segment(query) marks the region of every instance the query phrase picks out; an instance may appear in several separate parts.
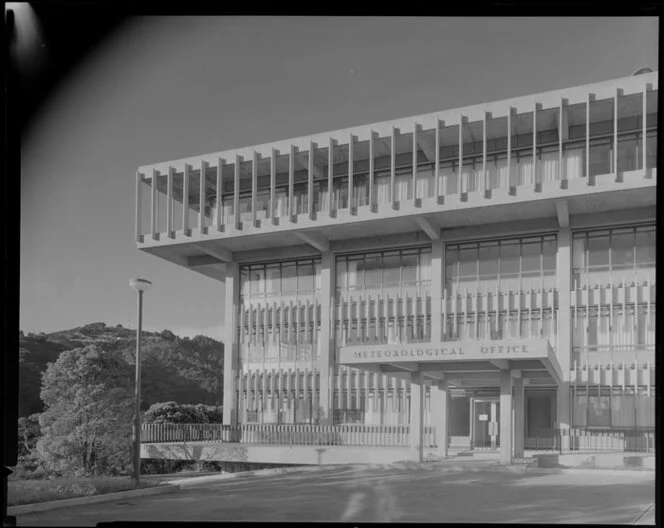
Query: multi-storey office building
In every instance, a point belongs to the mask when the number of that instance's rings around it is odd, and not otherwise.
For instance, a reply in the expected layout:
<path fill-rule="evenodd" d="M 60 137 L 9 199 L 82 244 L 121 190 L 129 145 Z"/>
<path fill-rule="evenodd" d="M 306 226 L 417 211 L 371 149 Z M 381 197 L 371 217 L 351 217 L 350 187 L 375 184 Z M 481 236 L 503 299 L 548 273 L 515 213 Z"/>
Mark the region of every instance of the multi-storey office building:
<path fill-rule="evenodd" d="M 620 79 L 141 167 L 137 173 L 136 238 L 140 249 L 225 283 L 224 419 L 228 423 L 340 424 L 345 423 L 410 425 L 412 442 L 419 443 L 425 423 L 435 428 L 441 453 L 450 445 L 500 449 L 504 460 L 518 455 L 535 438 L 576 426 L 599 431 L 654 430 L 655 248 L 657 73 L 649 73 Z"/>

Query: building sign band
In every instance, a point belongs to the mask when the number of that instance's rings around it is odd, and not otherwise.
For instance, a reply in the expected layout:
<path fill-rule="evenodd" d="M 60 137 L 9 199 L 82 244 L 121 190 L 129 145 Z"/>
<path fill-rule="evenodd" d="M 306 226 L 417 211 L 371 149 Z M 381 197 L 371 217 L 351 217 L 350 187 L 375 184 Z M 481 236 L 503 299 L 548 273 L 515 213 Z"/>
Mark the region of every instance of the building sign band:
<path fill-rule="evenodd" d="M 465 342 L 417 343 L 401 345 L 363 346 L 341 347 L 339 351 L 339 362 L 343 364 L 354 364 L 402 362 L 454 361 L 508 359 L 524 359 L 547 358 L 549 345 L 547 339 L 529 339 L 531 340 L 482 342 L 478 341 Z"/>

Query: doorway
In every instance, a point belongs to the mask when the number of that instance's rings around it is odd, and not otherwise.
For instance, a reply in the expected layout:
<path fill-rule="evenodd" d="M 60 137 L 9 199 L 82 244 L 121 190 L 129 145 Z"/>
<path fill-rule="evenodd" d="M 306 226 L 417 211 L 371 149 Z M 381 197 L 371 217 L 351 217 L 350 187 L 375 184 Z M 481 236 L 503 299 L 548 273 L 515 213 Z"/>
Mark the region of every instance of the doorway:
<path fill-rule="evenodd" d="M 474 399 L 472 404 L 471 431 L 471 448 L 477 450 L 497 450 L 500 446 L 499 422 L 500 420 L 500 403 L 498 398 L 485 398 L 481 399 Z"/>

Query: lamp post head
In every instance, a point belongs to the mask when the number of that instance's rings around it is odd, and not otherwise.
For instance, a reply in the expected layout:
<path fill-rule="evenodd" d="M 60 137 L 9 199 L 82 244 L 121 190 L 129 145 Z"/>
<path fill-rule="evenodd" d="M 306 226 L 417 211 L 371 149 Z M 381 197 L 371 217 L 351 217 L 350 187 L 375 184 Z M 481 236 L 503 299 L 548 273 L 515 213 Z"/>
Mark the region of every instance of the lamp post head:
<path fill-rule="evenodd" d="M 136 278 L 132 278 L 129 282 L 130 286 L 134 289 L 139 292 L 143 292 L 148 290 L 152 287 L 152 283 L 146 279 Z"/>

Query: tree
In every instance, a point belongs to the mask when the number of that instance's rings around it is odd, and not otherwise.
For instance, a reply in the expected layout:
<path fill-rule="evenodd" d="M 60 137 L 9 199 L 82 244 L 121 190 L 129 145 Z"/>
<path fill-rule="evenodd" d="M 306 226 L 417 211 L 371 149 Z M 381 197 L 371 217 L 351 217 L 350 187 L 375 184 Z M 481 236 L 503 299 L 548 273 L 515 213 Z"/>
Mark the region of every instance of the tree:
<path fill-rule="evenodd" d="M 26 417 L 20 417 L 18 421 L 18 458 L 32 455 L 36 447 L 36 444 L 40 435 L 39 418 L 39 414 L 36 413 Z"/>
<path fill-rule="evenodd" d="M 39 419 L 43 437 L 37 442 L 37 448 L 48 469 L 57 471 L 82 473 L 87 475 L 104 474 L 117 474 L 128 469 L 130 461 L 131 427 L 133 414 L 132 379 L 130 366 L 111 350 L 92 345 L 62 352 L 56 362 L 49 365 L 42 377 L 41 395 L 45 408 Z"/>

